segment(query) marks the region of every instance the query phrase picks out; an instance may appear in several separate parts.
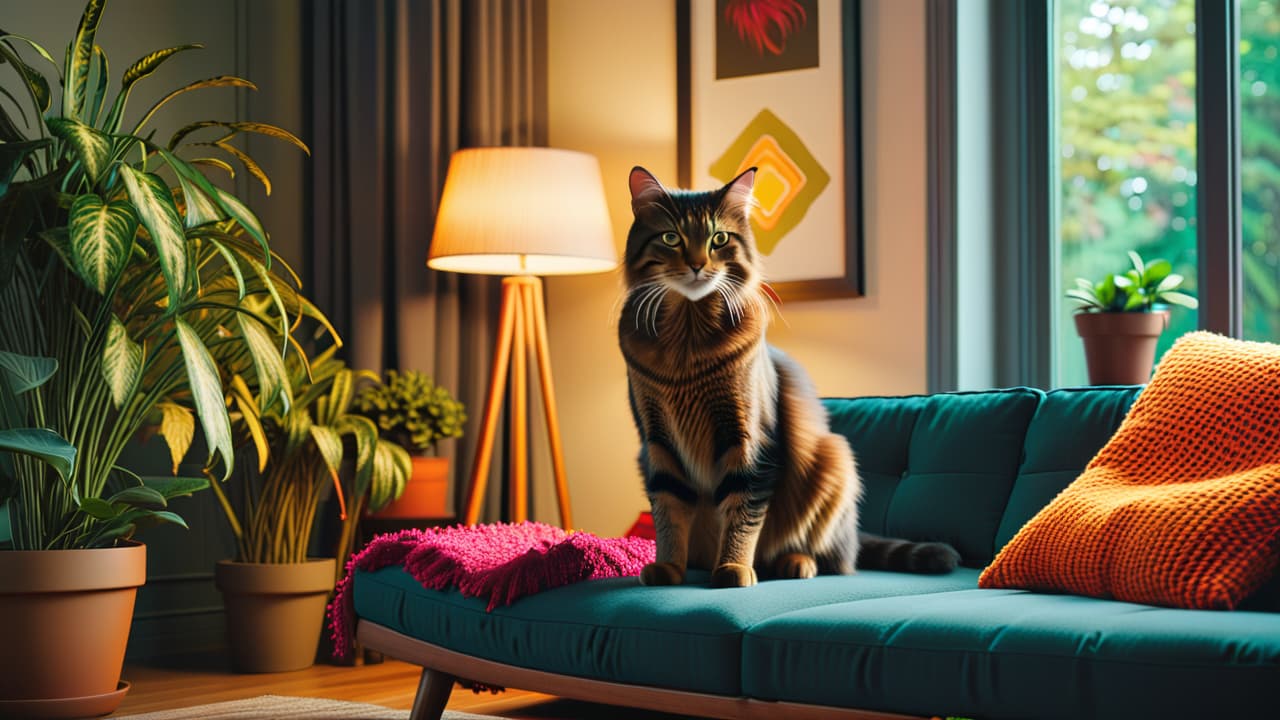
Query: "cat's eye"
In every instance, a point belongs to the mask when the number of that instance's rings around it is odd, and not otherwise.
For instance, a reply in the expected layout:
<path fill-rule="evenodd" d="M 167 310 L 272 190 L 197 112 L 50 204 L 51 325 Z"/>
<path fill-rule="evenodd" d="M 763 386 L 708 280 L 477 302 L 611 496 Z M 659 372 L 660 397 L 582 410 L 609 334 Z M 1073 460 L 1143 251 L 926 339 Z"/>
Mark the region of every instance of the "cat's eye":
<path fill-rule="evenodd" d="M 711 246 L 717 248 L 725 246 L 729 241 L 729 233 L 722 231 L 716 231 L 711 238 Z"/>
<path fill-rule="evenodd" d="M 669 247 L 674 247 L 680 245 L 680 236 L 674 232 L 664 232 L 661 236 L 661 240 L 663 244 Z"/>

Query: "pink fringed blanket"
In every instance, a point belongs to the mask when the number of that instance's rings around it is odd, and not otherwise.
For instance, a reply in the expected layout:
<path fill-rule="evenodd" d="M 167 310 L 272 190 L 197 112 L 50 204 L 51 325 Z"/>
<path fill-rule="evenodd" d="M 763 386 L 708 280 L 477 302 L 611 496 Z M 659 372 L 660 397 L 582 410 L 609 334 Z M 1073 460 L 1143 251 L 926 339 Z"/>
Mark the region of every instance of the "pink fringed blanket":
<path fill-rule="evenodd" d="M 488 610 L 540 591 L 586 580 L 638 575 L 645 564 L 655 560 L 654 541 L 637 537 L 603 538 L 584 532 L 567 533 L 559 528 L 529 521 L 521 524 L 496 524 L 408 530 L 378 536 L 347 562 L 346 572 L 327 611 L 336 657 L 345 657 L 354 645 L 353 570 L 371 571 L 398 564 L 426 588 L 438 590 L 456 586 L 466 596 L 488 598 Z"/>

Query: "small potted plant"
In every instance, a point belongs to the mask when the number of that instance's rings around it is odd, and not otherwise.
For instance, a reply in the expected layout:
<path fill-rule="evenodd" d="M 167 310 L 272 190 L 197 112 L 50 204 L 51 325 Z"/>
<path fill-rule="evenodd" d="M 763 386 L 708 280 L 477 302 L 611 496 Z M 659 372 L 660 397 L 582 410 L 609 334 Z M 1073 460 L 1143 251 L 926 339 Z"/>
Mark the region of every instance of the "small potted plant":
<path fill-rule="evenodd" d="M 1170 262 L 1159 258 L 1147 264 L 1135 251 L 1128 251 L 1132 268 L 1121 274 L 1109 274 L 1096 282 L 1083 278 L 1077 278 L 1077 287 L 1067 291 L 1067 296 L 1080 303 L 1074 316 L 1078 333 L 1084 342 L 1090 383 L 1095 385 L 1114 384 L 1143 384 L 1149 379 L 1159 336 L 1168 325 L 1168 305 L 1177 305 L 1192 309 L 1198 306 L 1196 298 L 1177 290 L 1184 284 L 1184 276 L 1172 272 Z"/>
<path fill-rule="evenodd" d="M 383 437 L 398 444 L 412 455 L 413 473 L 405 491 L 398 499 L 372 515 L 382 518 L 441 518 L 449 515 L 447 495 L 449 468 L 448 458 L 434 456 L 437 444 L 441 439 L 462 437 L 466 417 L 464 406 L 446 389 L 436 384 L 424 373 L 412 370 L 402 371 L 388 370 L 383 381 L 365 386 L 357 395 L 355 404 L 358 412 L 374 421 Z"/>
<path fill-rule="evenodd" d="M 256 458 L 256 467 L 243 474 L 243 491 L 234 496 L 216 484 L 212 486 L 238 544 L 236 559 L 218 561 L 214 578 L 225 599 L 228 616 L 228 634 L 235 668 L 248 672 L 282 672 L 312 665 L 323 622 L 324 607 L 338 577 L 338 565 L 334 557 L 312 558 L 309 553 L 318 510 L 329 493 L 337 498 L 344 520 L 337 555 L 349 555 L 356 519 L 365 506 L 380 507 L 400 493 L 410 473 L 409 457 L 399 445 L 381 439 L 372 421 L 351 411 L 355 380 L 372 372 L 351 370 L 335 356 L 336 344 L 311 359 L 297 346 L 281 363 L 283 386 L 290 391 L 276 398 L 251 391 L 247 378 L 257 371 L 246 362 L 224 383 L 236 449 Z M 190 433 L 164 424 L 159 431 L 177 455 L 185 453 Z M 350 460 L 351 472 L 341 472 L 345 461 Z"/>

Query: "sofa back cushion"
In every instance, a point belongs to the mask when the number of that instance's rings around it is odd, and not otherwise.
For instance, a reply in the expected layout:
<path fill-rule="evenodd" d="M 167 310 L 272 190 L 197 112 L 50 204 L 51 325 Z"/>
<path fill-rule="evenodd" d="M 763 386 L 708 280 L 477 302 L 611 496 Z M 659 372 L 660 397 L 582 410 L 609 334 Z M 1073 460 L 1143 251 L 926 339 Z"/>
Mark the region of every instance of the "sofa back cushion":
<path fill-rule="evenodd" d="M 860 509 L 861 528 L 867 532 L 917 540 L 944 540 L 961 551 L 963 565 L 984 567 L 1028 520 L 1079 475 L 1115 431 L 1142 386 L 1061 388 L 1047 393 L 1027 388 L 938 394 L 926 396 L 835 398 L 825 400 L 833 430 L 846 436 L 855 452 L 864 489 Z"/>
<path fill-rule="evenodd" d="M 996 535 L 993 552 L 997 552 L 1041 509 L 1075 479 L 1114 433 L 1143 386 L 1116 386 L 1112 387 L 1067 388 L 1050 391 L 1045 395 L 1029 425 L 1025 442 L 1025 455 L 1010 494 L 1008 504 Z"/>
<path fill-rule="evenodd" d="M 994 540 L 1020 467 L 1027 428 L 1044 394 L 1037 389 L 1017 388 L 1002 390 L 894 398 L 828 399 L 832 429 L 847 436 L 856 454 L 864 485 L 860 521 L 863 531 L 918 540 L 949 541 L 962 555 L 962 565 L 984 567 L 993 558 Z"/>

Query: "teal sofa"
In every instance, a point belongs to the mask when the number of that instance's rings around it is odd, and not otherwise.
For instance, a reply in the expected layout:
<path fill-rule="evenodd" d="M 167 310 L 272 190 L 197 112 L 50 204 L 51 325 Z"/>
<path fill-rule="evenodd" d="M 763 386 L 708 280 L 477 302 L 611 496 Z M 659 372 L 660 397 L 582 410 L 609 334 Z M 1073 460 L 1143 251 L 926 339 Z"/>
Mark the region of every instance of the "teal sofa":
<path fill-rule="evenodd" d="M 1280 716 L 1280 614 L 1259 608 L 1229 612 L 1179 610 L 1075 596 L 977 588 L 978 574 L 1021 526 L 1075 477 L 1114 431 L 1141 388 L 1113 387 L 1046 391 L 1027 388 L 892 398 L 827 399 L 833 429 L 847 435 L 857 454 L 865 490 L 861 508 L 862 527 L 872 533 L 952 543 L 962 554 L 962 567 L 950 575 L 926 576 L 871 571 L 803 580 L 766 581 L 747 589 L 713 589 L 695 572 L 684 587 L 647 588 L 631 578 L 586 582 L 545 592 L 487 613 L 483 601 L 423 588 L 398 567 L 359 573 L 354 580 L 354 604 L 363 644 L 425 667 L 413 718 L 438 718 L 456 678 L 577 698 L 710 717 L 789 718 L 886 718 L 946 715 L 976 718 L 1235 718 Z"/>

